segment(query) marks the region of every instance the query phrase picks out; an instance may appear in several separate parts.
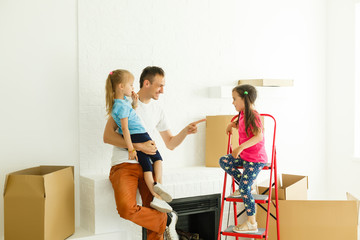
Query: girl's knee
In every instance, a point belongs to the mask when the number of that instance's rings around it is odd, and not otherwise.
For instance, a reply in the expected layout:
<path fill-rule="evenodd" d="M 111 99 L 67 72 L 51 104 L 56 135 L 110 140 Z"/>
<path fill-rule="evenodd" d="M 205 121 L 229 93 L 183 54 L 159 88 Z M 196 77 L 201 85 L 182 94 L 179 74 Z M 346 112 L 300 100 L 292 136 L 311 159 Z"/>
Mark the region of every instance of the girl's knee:
<path fill-rule="evenodd" d="M 222 156 L 219 160 L 219 164 L 222 169 L 223 167 L 223 163 L 224 165 L 223 161 L 223 157 Z"/>

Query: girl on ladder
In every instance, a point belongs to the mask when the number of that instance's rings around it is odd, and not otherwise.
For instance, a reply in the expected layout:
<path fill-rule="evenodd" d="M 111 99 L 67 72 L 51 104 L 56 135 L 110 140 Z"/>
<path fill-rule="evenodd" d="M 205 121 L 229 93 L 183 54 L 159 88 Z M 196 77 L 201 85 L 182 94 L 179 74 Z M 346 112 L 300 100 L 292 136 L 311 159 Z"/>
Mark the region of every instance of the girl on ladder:
<path fill-rule="evenodd" d="M 263 127 L 261 122 L 260 115 L 254 108 L 254 104 L 257 97 L 257 92 L 254 86 L 244 84 L 236 87 L 232 90 L 233 104 L 235 108 L 239 113 L 238 120 L 235 122 L 230 123 L 226 129 L 227 134 L 232 132 L 232 128 L 238 129 L 239 137 L 239 146 L 234 149 L 232 153 L 224 156 L 220 158 L 219 163 L 222 169 L 232 176 L 239 185 L 239 192 L 243 200 L 247 215 L 247 221 L 234 227 L 232 231 L 240 233 L 252 233 L 258 231 L 255 215 L 255 201 L 251 193 L 251 187 L 259 173 L 267 162 L 267 156 L 265 150 L 263 131 Z M 241 173 L 237 167 L 243 167 L 243 173 Z"/>

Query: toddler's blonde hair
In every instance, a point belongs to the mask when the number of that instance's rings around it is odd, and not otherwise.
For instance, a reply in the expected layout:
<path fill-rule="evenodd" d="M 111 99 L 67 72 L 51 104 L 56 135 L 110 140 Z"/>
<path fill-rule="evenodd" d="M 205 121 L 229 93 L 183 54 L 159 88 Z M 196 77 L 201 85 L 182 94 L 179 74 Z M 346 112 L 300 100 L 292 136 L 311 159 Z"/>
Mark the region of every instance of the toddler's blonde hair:
<path fill-rule="evenodd" d="M 114 104 L 115 90 L 116 86 L 121 83 L 125 83 L 127 81 L 131 78 L 135 78 L 134 77 L 129 71 L 122 69 L 118 69 L 109 73 L 109 74 L 106 80 L 105 93 L 106 91 L 105 97 L 106 103 L 106 107 L 107 117 L 111 116 L 112 109 Z"/>

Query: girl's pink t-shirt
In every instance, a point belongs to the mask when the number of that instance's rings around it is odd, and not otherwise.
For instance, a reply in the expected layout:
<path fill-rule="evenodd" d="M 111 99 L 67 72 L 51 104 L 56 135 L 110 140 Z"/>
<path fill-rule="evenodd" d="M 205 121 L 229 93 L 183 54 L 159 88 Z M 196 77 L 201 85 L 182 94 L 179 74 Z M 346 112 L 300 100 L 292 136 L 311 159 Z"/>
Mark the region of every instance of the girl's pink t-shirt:
<path fill-rule="evenodd" d="M 267 160 L 267 155 L 265 150 L 264 137 L 263 137 L 261 141 L 254 145 L 250 147 L 243 150 L 240 154 L 241 159 L 242 159 L 249 162 L 258 162 L 267 163 L 268 159 Z M 245 113 L 241 112 L 239 118 L 239 125 L 238 129 L 239 135 L 239 145 L 245 142 L 254 136 L 254 135 L 250 130 L 249 128 L 247 137 L 245 130 L 244 114 Z M 263 129 L 262 123 L 261 123 L 259 114 L 255 112 L 257 126 Z"/>

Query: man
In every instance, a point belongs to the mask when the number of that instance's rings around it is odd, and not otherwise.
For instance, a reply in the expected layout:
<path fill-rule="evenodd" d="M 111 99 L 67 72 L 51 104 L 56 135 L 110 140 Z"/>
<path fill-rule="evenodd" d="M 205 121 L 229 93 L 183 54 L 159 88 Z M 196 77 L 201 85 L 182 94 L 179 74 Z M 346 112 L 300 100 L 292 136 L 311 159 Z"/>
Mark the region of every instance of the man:
<path fill-rule="evenodd" d="M 125 142 L 122 136 L 116 132 L 118 127 L 112 117 L 109 117 L 104 132 L 104 142 L 110 144 L 114 145 L 112 159 L 112 166 L 109 177 L 113 187 L 118 212 L 120 216 L 133 222 L 147 229 L 147 240 L 163 240 L 164 231 L 168 239 L 178 239 L 175 227 L 178 218 L 175 212 L 167 213 L 163 213 L 149 207 L 153 197 L 144 181 L 142 168 L 135 159 L 128 159 L 128 153 Z M 197 128 L 196 124 L 204 120 L 189 124 L 181 131 L 177 135 L 173 136 L 168 126 L 165 115 L 162 109 L 156 101 L 163 92 L 165 84 L 164 71 L 158 67 L 146 67 L 141 74 L 140 79 L 139 103 L 136 112 L 143 121 L 147 131 L 152 137 L 156 130 L 159 132 L 167 148 L 171 150 L 175 149 L 185 139 L 188 134 L 192 134 L 197 132 Z M 149 154 L 155 154 L 156 150 L 156 145 L 152 140 L 144 143 L 133 143 L 136 150 Z M 143 202 L 143 206 L 137 205 L 136 198 L 137 187 L 138 188 Z"/>

